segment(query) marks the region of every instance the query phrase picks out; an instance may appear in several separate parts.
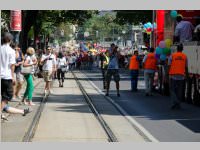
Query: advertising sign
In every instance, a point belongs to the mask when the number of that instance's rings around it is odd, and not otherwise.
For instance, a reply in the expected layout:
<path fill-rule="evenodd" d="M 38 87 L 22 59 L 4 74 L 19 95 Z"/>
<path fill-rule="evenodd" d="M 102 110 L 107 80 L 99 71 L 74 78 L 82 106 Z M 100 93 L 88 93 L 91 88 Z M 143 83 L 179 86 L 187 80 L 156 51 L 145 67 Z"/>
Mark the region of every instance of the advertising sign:
<path fill-rule="evenodd" d="M 11 31 L 21 31 L 21 27 L 22 29 L 21 25 L 22 21 L 21 20 L 21 10 L 11 10 L 10 17 L 11 20 L 10 25 Z"/>

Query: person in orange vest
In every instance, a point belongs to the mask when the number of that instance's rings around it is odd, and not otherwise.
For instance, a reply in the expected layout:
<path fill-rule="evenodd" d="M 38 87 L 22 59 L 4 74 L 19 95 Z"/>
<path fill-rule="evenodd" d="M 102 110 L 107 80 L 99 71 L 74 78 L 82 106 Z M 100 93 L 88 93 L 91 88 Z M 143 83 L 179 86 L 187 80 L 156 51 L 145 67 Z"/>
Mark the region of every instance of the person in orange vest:
<path fill-rule="evenodd" d="M 168 62 L 169 68 L 170 86 L 170 92 L 172 103 L 171 109 L 180 109 L 181 107 L 181 100 L 185 99 L 184 98 L 185 88 L 185 78 L 188 74 L 188 66 L 187 57 L 183 52 L 182 54 L 183 49 L 183 45 L 181 44 L 180 43 L 177 47 L 177 52 L 173 53 L 170 57 Z"/>
<path fill-rule="evenodd" d="M 129 67 L 131 79 L 131 91 L 136 92 L 138 90 L 137 87 L 138 80 L 139 68 L 139 60 L 138 51 L 136 50 L 135 49 L 134 54 L 131 58 L 130 60 Z"/>
<path fill-rule="evenodd" d="M 145 92 L 146 94 L 144 95 L 148 96 L 152 96 L 152 92 L 154 77 L 155 72 L 157 69 L 157 60 L 154 52 L 154 48 L 150 48 L 150 53 L 148 53 L 145 57 L 144 55 L 143 64 L 144 71 L 145 87 L 146 91 Z"/>

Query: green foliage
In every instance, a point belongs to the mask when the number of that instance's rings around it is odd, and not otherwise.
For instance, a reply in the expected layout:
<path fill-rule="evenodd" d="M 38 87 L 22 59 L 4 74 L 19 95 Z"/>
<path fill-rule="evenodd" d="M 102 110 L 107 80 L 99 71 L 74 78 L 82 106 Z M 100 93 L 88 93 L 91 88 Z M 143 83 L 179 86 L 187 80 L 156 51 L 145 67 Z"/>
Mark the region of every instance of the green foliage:
<path fill-rule="evenodd" d="M 9 30 L 10 26 L 9 27 L 10 23 L 10 11 L 8 10 L 2 10 L 1 13 L 1 33 L 5 32 L 5 31 Z"/>
<path fill-rule="evenodd" d="M 118 10 L 114 11 L 117 12 L 116 17 L 116 19 L 114 21 L 120 24 L 128 24 L 126 23 L 131 24 L 138 25 L 140 23 L 145 23 L 150 21 L 151 23 L 152 19 L 152 15 L 153 11 L 151 10 Z"/>
<path fill-rule="evenodd" d="M 117 36 L 118 33 L 122 31 L 123 28 L 124 27 L 114 22 L 116 16 L 114 15 L 116 14 L 109 14 L 109 13 L 102 16 L 98 15 L 93 15 L 93 17 L 91 18 L 83 25 L 79 31 L 83 33 L 84 32 L 86 31 L 90 33 L 91 38 L 97 41 L 98 41 L 103 37 L 110 37 Z M 97 33 L 98 31 L 98 35 Z"/>

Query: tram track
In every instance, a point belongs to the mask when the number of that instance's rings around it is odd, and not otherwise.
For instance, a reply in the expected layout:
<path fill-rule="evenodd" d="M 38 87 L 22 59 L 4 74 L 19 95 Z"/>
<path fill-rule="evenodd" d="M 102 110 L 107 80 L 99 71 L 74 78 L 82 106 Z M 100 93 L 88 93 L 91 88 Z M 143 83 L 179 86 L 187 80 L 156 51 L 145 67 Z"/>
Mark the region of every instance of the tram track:
<path fill-rule="evenodd" d="M 45 94 L 42 98 L 40 104 L 40 105 L 36 111 L 36 113 L 33 118 L 32 122 L 24 136 L 22 140 L 22 142 L 31 142 L 32 137 L 33 138 L 37 128 L 37 126 L 39 122 L 41 115 L 43 111 L 48 98 L 48 95 Z M 41 82 L 38 83 L 38 84 L 39 85 Z"/>
<path fill-rule="evenodd" d="M 111 98 L 106 96 L 105 95 L 89 78 L 88 81 L 97 92 L 101 95 L 113 106 L 114 106 L 117 111 L 124 117 L 137 132 L 146 142 L 159 142 L 158 139 L 157 139 L 152 135 L 142 126 L 134 119 L 123 109 Z M 81 72 L 79 73 L 83 73 L 83 74 L 85 73 Z"/>
<path fill-rule="evenodd" d="M 109 126 L 103 118 L 99 113 L 96 108 L 92 102 L 92 100 L 85 90 L 83 86 L 82 85 L 73 71 L 72 70 L 72 74 L 77 84 L 85 99 L 87 103 L 97 119 L 104 130 L 106 134 L 108 137 L 108 141 L 111 142 L 118 142 L 118 139 L 117 138 Z"/>

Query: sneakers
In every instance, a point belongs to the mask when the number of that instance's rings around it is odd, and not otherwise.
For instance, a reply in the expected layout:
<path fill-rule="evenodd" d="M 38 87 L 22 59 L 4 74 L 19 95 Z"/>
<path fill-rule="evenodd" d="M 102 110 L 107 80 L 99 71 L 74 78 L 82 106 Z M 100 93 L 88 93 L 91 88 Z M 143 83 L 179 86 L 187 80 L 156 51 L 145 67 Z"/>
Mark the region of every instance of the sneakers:
<path fill-rule="evenodd" d="M 5 120 L 8 121 L 8 120 L 5 116 L 1 114 L 1 120 Z"/>
<path fill-rule="evenodd" d="M 29 108 L 26 108 L 25 110 L 24 108 L 24 112 L 22 116 L 25 116 L 32 111 L 29 110 Z"/>

